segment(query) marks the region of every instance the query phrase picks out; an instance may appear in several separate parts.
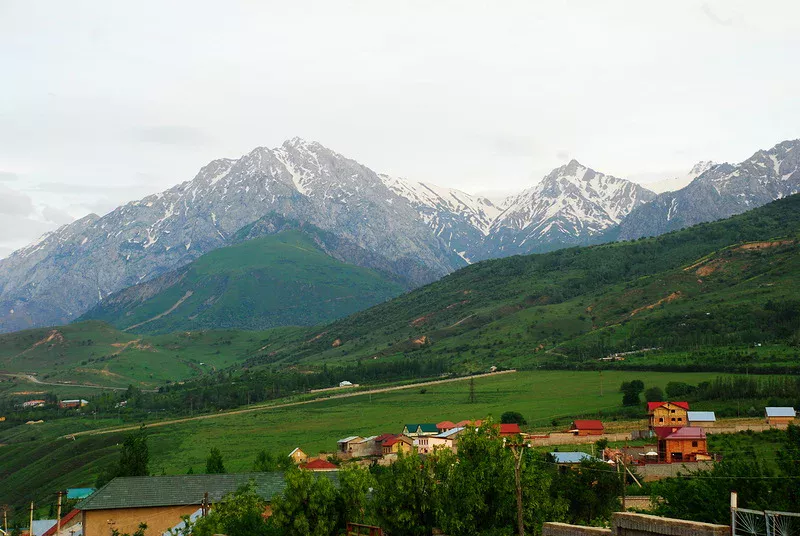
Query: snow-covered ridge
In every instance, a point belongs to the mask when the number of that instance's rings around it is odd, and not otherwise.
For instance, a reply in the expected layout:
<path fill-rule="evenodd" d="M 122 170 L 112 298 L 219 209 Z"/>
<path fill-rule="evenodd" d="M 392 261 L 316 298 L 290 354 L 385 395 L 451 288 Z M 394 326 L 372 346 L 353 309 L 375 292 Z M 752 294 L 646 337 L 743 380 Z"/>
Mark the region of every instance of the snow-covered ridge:
<path fill-rule="evenodd" d="M 401 178 L 381 174 L 379 176 L 387 187 L 399 196 L 409 201 L 411 205 L 421 212 L 422 217 L 430 216 L 428 211 L 443 211 L 453 215 L 460 216 L 486 236 L 495 218 L 500 214 L 501 210 L 486 198 L 472 195 L 456 189 L 447 188 L 427 183 L 411 181 Z"/>

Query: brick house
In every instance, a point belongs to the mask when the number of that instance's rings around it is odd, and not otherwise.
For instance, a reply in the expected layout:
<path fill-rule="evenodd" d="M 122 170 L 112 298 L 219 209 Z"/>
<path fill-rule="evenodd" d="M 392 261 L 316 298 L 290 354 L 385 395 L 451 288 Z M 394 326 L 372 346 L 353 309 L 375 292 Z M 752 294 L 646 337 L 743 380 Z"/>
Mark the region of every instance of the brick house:
<path fill-rule="evenodd" d="M 600 420 L 576 420 L 572 422 L 569 432 L 570 430 L 574 435 L 579 436 L 602 435 L 604 432 L 604 426 Z"/>
<path fill-rule="evenodd" d="M 766 407 L 765 411 L 767 423 L 770 425 L 787 425 L 795 420 L 796 416 L 795 408 L 791 407 Z"/>
<path fill-rule="evenodd" d="M 655 427 L 654 431 L 658 438 L 658 453 L 659 461 L 668 463 L 679 462 L 691 462 L 712 459 L 708 452 L 706 433 L 701 427 L 683 426 L 681 427 Z"/>

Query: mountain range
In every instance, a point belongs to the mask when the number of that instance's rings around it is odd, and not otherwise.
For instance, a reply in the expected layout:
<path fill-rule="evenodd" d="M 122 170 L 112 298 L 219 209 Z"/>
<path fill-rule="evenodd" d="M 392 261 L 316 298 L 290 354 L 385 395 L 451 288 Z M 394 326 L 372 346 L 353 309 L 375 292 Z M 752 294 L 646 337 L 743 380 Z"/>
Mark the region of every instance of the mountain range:
<path fill-rule="evenodd" d="M 0 261 L 0 332 L 71 322 L 118 291 L 161 277 L 216 249 L 277 232 L 276 217 L 311 225 L 336 237 L 339 260 L 393 274 L 406 289 L 425 284 L 476 261 L 512 255 L 547 251 L 563 247 L 655 235 L 698 223 L 727 217 L 799 191 L 800 140 L 783 142 L 737 165 L 700 163 L 692 172 L 700 172 L 684 189 L 657 194 L 633 182 L 597 172 L 573 160 L 549 173 L 538 185 L 497 203 L 456 190 L 380 174 L 317 143 L 295 138 L 274 149 L 259 147 L 238 159 L 216 159 L 201 169 L 193 180 L 119 207 L 103 217 L 92 214 L 63 227 Z"/>

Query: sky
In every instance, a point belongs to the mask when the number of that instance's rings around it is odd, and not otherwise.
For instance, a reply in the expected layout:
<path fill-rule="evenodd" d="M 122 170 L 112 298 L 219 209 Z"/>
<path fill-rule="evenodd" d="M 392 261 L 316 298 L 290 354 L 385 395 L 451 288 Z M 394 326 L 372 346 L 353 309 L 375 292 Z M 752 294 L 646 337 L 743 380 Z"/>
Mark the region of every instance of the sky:
<path fill-rule="evenodd" d="M 317 141 L 380 172 L 480 193 L 514 192 L 533 185 L 547 172 L 573 158 L 596 170 L 644 183 L 684 174 L 699 160 L 738 162 L 781 141 L 800 137 L 800 1 L 757 2 L 730 0 L 651 2 L 623 1 L 382 1 L 143 1 L 137 2 L 0 0 L 0 258 L 50 230 L 91 212 L 103 214 L 117 206 L 192 178 L 201 166 L 218 157 L 237 157 L 259 146 L 275 147 L 295 136 Z"/>

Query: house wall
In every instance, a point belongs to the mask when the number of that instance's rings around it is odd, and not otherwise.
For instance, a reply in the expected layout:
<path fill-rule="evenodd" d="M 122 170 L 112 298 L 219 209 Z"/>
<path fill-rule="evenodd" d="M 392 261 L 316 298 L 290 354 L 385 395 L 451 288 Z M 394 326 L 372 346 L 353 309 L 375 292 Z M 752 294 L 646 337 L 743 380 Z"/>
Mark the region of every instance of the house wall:
<path fill-rule="evenodd" d="M 112 529 L 116 529 L 121 533 L 132 533 L 137 530 L 140 523 L 146 523 L 148 527 L 146 531 L 147 534 L 161 534 L 181 522 L 181 516 L 190 515 L 198 509 L 200 505 L 186 505 L 184 506 L 170 506 L 164 507 L 91 510 L 82 511 L 82 519 L 84 536 L 110 536 Z"/>
<path fill-rule="evenodd" d="M 670 404 L 669 405 L 656 408 L 650 416 L 650 426 L 684 426 L 688 424 L 688 419 L 687 410 Z"/>
<path fill-rule="evenodd" d="M 596 436 L 603 435 L 603 430 L 578 430 L 577 435 L 580 436 Z"/>
<path fill-rule="evenodd" d="M 792 417 L 771 417 L 766 420 L 771 425 L 787 425 L 796 419 Z"/>
<path fill-rule="evenodd" d="M 613 514 L 611 529 L 589 527 L 556 523 L 545 523 L 542 530 L 542 536 L 690 536 L 730 536 L 732 530 L 726 525 L 718 525 L 666 518 L 643 514 L 620 512 Z"/>
<path fill-rule="evenodd" d="M 672 462 L 673 458 L 672 453 L 681 453 L 684 460 L 690 455 L 707 452 L 707 439 L 699 439 L 695 440 L 691 439 L 666 439 L 666 456 L 665 461 Z M 692 445 L 696 442 L 696 446 Z"/>

